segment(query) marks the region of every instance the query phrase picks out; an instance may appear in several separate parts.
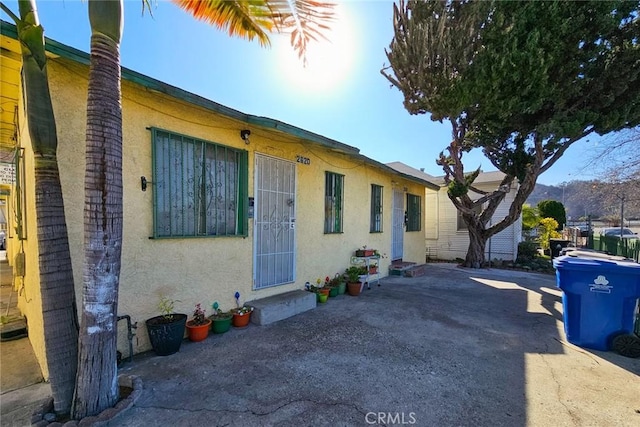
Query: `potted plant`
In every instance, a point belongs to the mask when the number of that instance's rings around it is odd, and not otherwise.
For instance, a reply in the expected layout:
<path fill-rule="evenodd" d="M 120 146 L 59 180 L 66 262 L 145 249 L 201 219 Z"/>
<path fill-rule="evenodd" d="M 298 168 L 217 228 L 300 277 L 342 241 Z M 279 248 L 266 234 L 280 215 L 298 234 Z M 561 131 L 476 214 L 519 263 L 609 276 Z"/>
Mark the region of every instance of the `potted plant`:
<path fill-rule="evenodd" d="M 319 292 L 323 289 L 314 285 L 310 285 L 308 281 L 305 284 L 305 289 L 310 292 L 314 293 L 316 296 L 316 300 L 318 303 L 322 303 L 326 302 L 328 297 L 328 293 Z"/>
<path fill-rule="evenodd" d="M 205 310 L 202 309 L 200 303 L 195 305 L 195 309 L 193 313 L 193 318 L 186 322 L 187 333 L 190 340 L 194 342 L 198 342 L 203 340 L 207 338 L 212 321 L 205 316 Z"/>
<path fill-rule="evenodd" d="M 241 306 L 243 307 L 238 307 L 231 310 L 232 316 L 232 323 L 234 327 L 246 327 L 249 323 L 251 315 L 253 311 L 253 307 L 247 306 Z"/>
<path fill-rule="evenodd" d="M 347 291 L 350 295 L 354 296 L 358 296 L 361 291 L 362 283 L 360 280 L 360 276 L 361 268 L 357 266 L 351 266 L 345 270 L 345 272 L 347 283 Z"/>
<path fill-rule="evenodd" d="M 247 306 L 240 306 L 239 300 L 240 296 L 240 292 L 236 292 L 234 296 L 235 296 L 236 302 L 237 307 L 231 310 L 233 316 L 232 323 L 234 327 L 246 327 L 249 323 L 251 315 L 253 311 L 253 307 Z"/>
<path fill-rule="evenodd" d="M 355 256 L 358 257 L 366 257 L 373 256 L 376 252 L 378 250 L 372 249 L 367 249 L 366 245 L 364 245 L 361 249 L 357 249 L 355 252 Z"/>
<path fill-rule="evenodd" d="M 156 354 L 160 356 L 164 356 L 173 354 L 179 351 L 182 341 L 183 341 L 187 315 L 180 313 L 174 313 L 175 300 L 162 296 L 158 305 L 159 310 L 162 314 L 149 319 L 145 322 L 149 338 L 153 349 Z"/>
<path fill-rule="evenodd" d="M 346 283 L 343 277 L 336 273 L 336 274 L 333 278 L 329 280 L 329 286 L 334 289 L 335 289 L 337 295 L 341 295 L 345 293 L 346 291 Z M 330 296 L 332 296 L 331 294 L 330 292 Z"/>
<path fill-rule="evenodd" d="M 233 314 L 230 312 L 225 312 L 219 309 L 219 305 L 217 301 L 212 304 L 213 314 L 209 318 L 212 322 L 212 329 L 213 333 L 217 334 L 221 334 L 226 332 L 230 329 L 233 317 Z"/>
<path fill-rule="evenodd" d="M 318 287 L 317 288 L 317 292 L 321 295 L 325 295 L 328 297 L 330 293 L 330 288 L 327 286 L 321 286 L 321 280 L 319 277 L 316 282 Z M 322 302 L 326 302 L 326 298 L 325 301 L 319 301 Z"/>

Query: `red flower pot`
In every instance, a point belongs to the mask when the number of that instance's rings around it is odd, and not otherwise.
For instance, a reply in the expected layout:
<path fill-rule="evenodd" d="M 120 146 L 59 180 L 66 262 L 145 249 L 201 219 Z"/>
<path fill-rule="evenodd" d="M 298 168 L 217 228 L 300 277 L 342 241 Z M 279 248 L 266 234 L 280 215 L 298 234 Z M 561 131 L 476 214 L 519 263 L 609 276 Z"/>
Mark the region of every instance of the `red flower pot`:
<path fill-rule="evenodd" d="M 189 341 L 197 342 L 201 341 L 207 338 L 212 321 L 208 318 L 206 323 L 202 325 L 193 325 L 191 320 L 186 323 L 187 330 Z"/>
<path fill-rule="evenodd" d="M 233 318 L 232 322 L 234 327 L 246 327 L 249 323 L 252 312 L 249 312 L 245 313 L 233 313 Z"/>

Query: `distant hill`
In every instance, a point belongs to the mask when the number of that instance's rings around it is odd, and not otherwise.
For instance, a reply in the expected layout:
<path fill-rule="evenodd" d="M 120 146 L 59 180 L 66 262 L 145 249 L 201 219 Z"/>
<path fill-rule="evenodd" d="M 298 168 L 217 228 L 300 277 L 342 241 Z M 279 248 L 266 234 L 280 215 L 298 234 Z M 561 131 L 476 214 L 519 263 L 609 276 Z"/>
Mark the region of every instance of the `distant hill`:
<path fill-rule="evenodd" d="M 640 181 L 631 181 L 614 185 L 596 180 L 592 181 L 572 181 L 567 183 L 565 187 L 559 186 L 550 186 L 537 183 L 526 203 L 535 207 L 541 200 L 555 200 L 564 204 L 567 212 L 567 217 L 576 220 L 589 214 L 594 218 L 609 218 L 614 221 L 620 218 L 621 197 L 625 198 L 624 209 L 625 219 L 640 219 Z"/>

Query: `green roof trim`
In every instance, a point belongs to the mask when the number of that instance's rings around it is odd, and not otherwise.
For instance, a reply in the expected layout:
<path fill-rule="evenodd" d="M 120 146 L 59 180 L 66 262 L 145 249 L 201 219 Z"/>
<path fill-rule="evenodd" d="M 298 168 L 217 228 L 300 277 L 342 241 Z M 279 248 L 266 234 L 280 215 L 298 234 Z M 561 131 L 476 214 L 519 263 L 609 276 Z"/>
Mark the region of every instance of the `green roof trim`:
<path fill-rule="evenodd" d="M 274 119 L 247 114 L 215 102 L 203 97 L 126 68 L 122 66 L 121 70 L 123 79 L 140 85 L 151 90 L 159 92 L 175 98 L 237 120 L 267 129 L 277 130 L 301 139 L 339 151 L 386 171 L 412 181 L 422 184 L 431 189 L 439 189 L 437 185 L 413 176 L 402 173 L 388 166 L 360 154 L 358 148 L 337 141 Z M 45 37 L 45 47 L 47 52 L 86 65 L 90 64 L 90 55 L 80 50 Z M 4 36 L 17 40 L 17 30 L 15 24 L 0 20 L 0 33 Z"/>

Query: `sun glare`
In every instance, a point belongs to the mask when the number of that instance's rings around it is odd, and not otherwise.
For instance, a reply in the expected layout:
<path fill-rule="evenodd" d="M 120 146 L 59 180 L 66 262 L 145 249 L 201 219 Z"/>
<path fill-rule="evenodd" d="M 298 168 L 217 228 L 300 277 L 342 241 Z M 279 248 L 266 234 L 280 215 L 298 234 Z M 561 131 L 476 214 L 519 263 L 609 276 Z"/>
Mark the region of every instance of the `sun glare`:
<path fill-rule="evenodd" d="M 354 27 L 352 22 L 350 22 L 343 6 L 339 4 L 335 6 L 336 19 L 331 24 L 330 31 L 326 32 L 326 39 L 319 38 L 309 43 L 306 56 L 307 60 L 306 66 L 293 49 L 289 43 L 288 36 L 280 39 L 277 47 L 279 52 L 278 59 L 278 69 L 284 84 L 291 89 L 308 93 L 326 93 L 337 90 L 348 78 L 353 65 L 355 54 Z"/>

